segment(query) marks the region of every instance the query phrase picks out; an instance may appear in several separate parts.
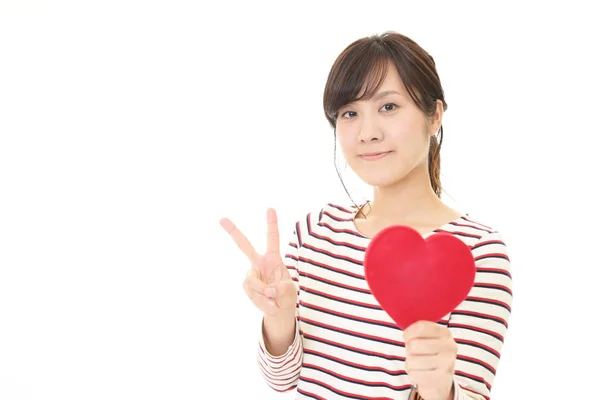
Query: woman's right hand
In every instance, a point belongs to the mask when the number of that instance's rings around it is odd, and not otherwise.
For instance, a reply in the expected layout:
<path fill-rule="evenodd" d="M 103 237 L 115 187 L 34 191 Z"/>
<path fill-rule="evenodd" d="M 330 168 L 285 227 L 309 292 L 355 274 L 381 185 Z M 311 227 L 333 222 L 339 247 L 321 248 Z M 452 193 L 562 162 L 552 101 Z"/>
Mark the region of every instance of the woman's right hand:
<path fill-rule="evenodd" d="M 265 254 L 259 254 L 241 231 L 227 218 L 221 219 L 220 224 L 227 231 L 239 248 L 248 258 L 251 265 L 243 284 L 244 290 L 255 306 L 265 314 L 274 317 L 295 314 L 295 310 L 297 298 L 297 288 L 288 271 L 280 255 L 280 238 L 276 213 L 274 209 L 267 209 L 267 250 Z"/>

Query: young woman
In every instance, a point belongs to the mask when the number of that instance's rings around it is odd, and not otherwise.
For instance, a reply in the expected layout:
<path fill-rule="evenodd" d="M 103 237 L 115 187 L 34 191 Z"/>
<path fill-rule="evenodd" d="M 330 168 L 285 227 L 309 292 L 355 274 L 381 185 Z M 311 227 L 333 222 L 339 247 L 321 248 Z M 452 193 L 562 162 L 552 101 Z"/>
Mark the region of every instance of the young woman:
<path fill-rule="evenodd" d="M 284 261 L 279 254 L 279 237 L 276 213 L 272 208 L 267 211 L 268 236 L 266 254 L 259 254 L 229 219 L 221 219 L 221 224 L 249 259 L 252 266 L 244 282 L 244 288 L 249 298 L 264 314 L 258 349 L 259 366 L 267 383 L 277 391 L 297 390 L 297 398 L 324 399 L 489 399 L 511 311 L 512 281 L 506 247 L 498 231 L 447 206 L 440 198 L 440 148 L 443 136 L 442 117 L 447 105 L 433 58 L 411 39 L 398 33 L 388 32 L 354 41 L 340 54 L 330 72 L 324 93 L 324 112 L 333 129 L 347 163 L 362 180 L 373 187 L 373 199 L 363 204 L 347 206 L 328 204 L 297 222 Z M 425 237 L 440 232 L 451 233 L 468 245 L 472 252 L 477 268 L 475 283 L 467 299 L 439 322 L 418 321 L 402 332 L 373 297 L 366 282 L 362 262 L 371 238 L 381 229 L 396 224 L 408 225 Z"/>

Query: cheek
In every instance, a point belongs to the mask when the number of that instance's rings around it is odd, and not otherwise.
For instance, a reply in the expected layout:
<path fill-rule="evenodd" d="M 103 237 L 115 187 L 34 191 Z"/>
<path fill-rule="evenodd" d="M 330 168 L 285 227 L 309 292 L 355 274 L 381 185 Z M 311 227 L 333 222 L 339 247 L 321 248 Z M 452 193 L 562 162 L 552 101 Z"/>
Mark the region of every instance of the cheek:
<path fill-rule="evenodd" d="M 394 141 L 413 142 L 418 138 L 423 131 L 422 124 L 416 118 L 407 116 L 402 118 L 399 115 L 398 117 L 384 121 L 382 128 L 385 133 L 387 138 Z"/>
<path fill-rule="evenodd" d="M 414 125 L 403 126 L 402 128 L 388 129 L 387 139 L 391 142 L 398 153 L 410 158 L 422 156 L 424 152 L 427 153 L 429 148 L 429 140 L 423 127 L 418 124 L 412 124 Z"/>
<path fill-rule="evenodd" d="M 346 130 L 342 131 L 337 131 L 337 139 L 339 146 L 338 146 L 341 151 L 345 156 L 356 152 L 356 142 L 353 138 L 352 134 Z"/>

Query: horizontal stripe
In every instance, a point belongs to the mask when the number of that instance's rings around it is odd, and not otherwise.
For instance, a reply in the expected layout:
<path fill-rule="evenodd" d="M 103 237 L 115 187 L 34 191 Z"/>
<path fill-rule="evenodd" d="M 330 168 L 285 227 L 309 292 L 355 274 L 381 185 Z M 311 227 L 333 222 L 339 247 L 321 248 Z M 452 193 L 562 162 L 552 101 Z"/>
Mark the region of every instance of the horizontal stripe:
<path fill-rule="evenodd" d="M 283 356 L 271 357 L 259 349 L 259 367 L 264 378 L 275 391 L 296 390 L 299 397 L 321 400 L 340 397 L 351 399 L 407 399 L 414 389 L 405 370 L 406 352 L 403 333 L 373 296 L 364 275 L 364 255 L 370 240 L 355 229 L 354 219 L 357 208 L 328 204 L 317 211 L 309 213 L 295 224 L 294 237 L 287 245 L 284 260 L 287 269 L 298 290 L 296 324 L 298 338 Z M 454 377 L 461 396 L 470 395 L 489 399 L 512 309 L 513 291 L 510 259 L 505 242 L 496 230 L 469 217 L 463 216 L 442 226 L 432 232 L 450 234 L 462 241 L 472 252 L 476 267 L 475 281 L 471 290 L 458 307 L 436 323 L 449 330 L 458 347 Z"/>
<path fill-rule="evenodd" d="M 365 289 L 349 285 L 344 284 L 328 279 L 326 279 L 310 273 L 300 272 L 299 275 L 304 278 L 327 284 L 333 286 L 337 288 L 344 289 L 360 293 L 367 294 L 371 294 L 371 291 L 369 289 Z M 354 275 L 350 275 L 354 277 Z"/>
<path fill-rule="evenodd" d="M 473 346 L 486 351 L 498 358 L 500 358 L 500 353 L 494 349 L 481 343 L 473 341 L 460 338 L 454 340 L 458 344 Z"/>
<path fill-rule="evenodd" d="M 393 376 L 398 376 L 407 374 L 405 370 L 398 370 L 392 371 L 381 367 L 371 366 L 362 365 L 355 362 L 348 361 L 319 352 L 310 349 L 306 349 L 304 352 L 305 355 L 312 355 L 321 358 L 336 362 L 343 365 L 352 367 L 363 371 L 376 372 L 381 372 L 388 375 Z"/>
<path fill-rule="evenodd" d="M 512 290 L 509 288 L 503 285 L 494 284 L 482 283 L 475 283 L 473 287 L 479 288 L 494 289 L 500 290 L 505 292 L 511 295 L 512 297 Z"/>
<path fill-rule="evenodd" d="M 486 334 L 495 338 L 504 343 L 504 339 L 503 335 L 502 335 L 497 332 L 482 328 L 470 325 L 455 323 L 451 322 L 448 324 L 448 328 L 452 330 L 453 329 L 464 329 Z"/>
<path fill-rule="evenodd" d="M 503 324 L 504 326 L 508 328 L 508 324 L 503 318 L 493 315 L 476 312 L 472 311 L 462 310 L 457 310 L 453 311 L 452 315 L 461 315 L 490 320 Z"/>
<path fill-rule="evenodd" d="M 297 261 L 302 262 L 334 272 L 352 277 L 358 279 L 363 280 L 364 282 L 365 278 L 363 275 L 355 273 L 342 269 L 331 266 L 324 263 L 317 262 L 305 257 L 299 257 Z M 340 260 L 344 258 L 339 257 Z"/>
<path fill-rule="evenodd" d="M 345 376 L 323 367 L 313 364 L 308 363 L 304 363 L 303 368 L 307 369 L 311 369 L 328 375 L 347 382 L 352 383 L 358 384 L 362 386 L 382 387 L 396 391 L 406 390 L 406 385 L 396 386 L 383 381 L 379 382 L 375 382 L 367 381 L 362 379 Z"/>
<path fill-rule="evenodd" d="M 299 317 L 304 326 L 304 329 L 307 329 L 306 325 L 311 325 L 315 327 L 326 329 L 335 332 L 342 333 L 349 336 L 392 345 L 397 346 L 404 348 L 406 343 L 393 339 L 382 336 L 378 336 L 361 333 L 354 331 L 337 327 L 336 326 L 318 322 L 317 321 L 302 317 Z"/>
<path fill-rule="evenodd" d="M 299 380 L 303 382 L 311 383 L 322 387 L 336 394 L 345 398 L 352 399 L 366 400 L 370 400 L 373 398 L 365 395 L 351 393 L 347 391 L 338 389 L 330 385 L 317 380 L 300 376 Z M 381 397 L 377 400 L 393 400 L 392 398 L 386 397 Z"/>
<path fill-rule="evenodd" d="M 508 311 L 510 312 L 511 311 L 511 307 L 507 304 L 504 302 L 497 300 L 493 299 L 489 299 L 476 297 L 472 297 L 468 296 L 465 300 L 466 301 L 483 303 L 492 305 L 496 305 L 504 308 Z"/>
<path fill-rule="evenodd" d="M 317 311 L 333 316 L 359 322 L 366 324 L 376 325 L 395 329 L 399 329 L 395 323 L 382 321 L 371 319 L 363 318 L 349 314 L 347 314 L 328 309 L 324 307 L 314 305 L 304 301 L 300 301 L 300 306 L 306 308 L 311 309 Z"/>
<path fill-rule="evenodd" d="M 328 400 L 315 394 L 299 388 L 298 387 L 297 392 L 307 397 L 318 400 Z"/>
<path fill-rule="evenodd" d="M 350 229 L 344 228 L 336 228 L 329 224 L 325 222 L 320 222 L 319 221 L 318 226 L 323 227 L 334 233 L 342 233 L 352 235 L 359 238 L 362 238 L 363 236 L 359 234 L 355 231 Z M 357 250 L 362 248 L 364 250 L 364 246 L 360 246 L 356 246 Z"/>
<path fill-rule="evenodd" d="M 363 349 L 351 346 L 341 343 L 326 339 L 303 332 L 303 335 L 306 339 L 318 342 L 332 346 L 358 354 L 367 355 L 372 357 L 376 357 L 381 358 L 386 360 L 397 361 L 405 362 L 405 357 L 400 356 L 396 355 L 385 354 L 377 352 L 370 351 Z"/>
<path fill-rule="evenodd" d="M 359 307 L 378 310 L 382 310 L 381 306 L 373 304 L 369 304 L 346 299 L 342 297 L 331 295 L 312 289 L 308 288 L 304 286 L 300 286 L 301 290 L 307 293 L 341 303 L 354 306 Z"/>

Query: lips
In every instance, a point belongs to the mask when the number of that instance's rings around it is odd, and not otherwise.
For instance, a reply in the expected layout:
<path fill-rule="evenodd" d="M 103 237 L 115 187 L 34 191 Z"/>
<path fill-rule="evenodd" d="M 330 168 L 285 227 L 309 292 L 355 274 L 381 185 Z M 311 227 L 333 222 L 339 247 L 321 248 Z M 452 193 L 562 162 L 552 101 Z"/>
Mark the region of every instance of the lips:
<path fill-rule="evenodd" d="M 365 160 L 370 161 L 378 160 L 388 155 L 391 152 L 387 151 L 389 152 L 380 152 L 364 153 L 360 155 L 361 158 Z"/>

